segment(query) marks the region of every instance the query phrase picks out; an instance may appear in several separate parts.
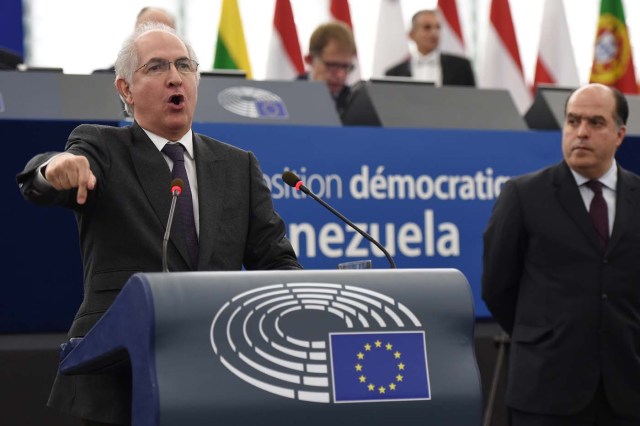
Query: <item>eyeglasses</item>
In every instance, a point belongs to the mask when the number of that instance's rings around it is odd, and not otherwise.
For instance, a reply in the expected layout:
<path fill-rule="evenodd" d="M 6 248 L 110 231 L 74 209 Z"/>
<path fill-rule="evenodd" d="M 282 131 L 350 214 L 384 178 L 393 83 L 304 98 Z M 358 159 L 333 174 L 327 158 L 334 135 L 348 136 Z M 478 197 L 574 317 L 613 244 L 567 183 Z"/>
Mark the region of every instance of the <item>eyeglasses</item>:
<path fill-rule="evenodd" d="M 346 63 L 329 61 L 325 61 L 319 57 L 315 57 L 322 63 L 323 63 L 327 70 L 331 72 L 341 71 L 345 71 L 346 73 L 350 73 L 356 67 L 351 63 Z"/>
<path fill-rule="evenodd" d="M 153 59 L 136 69 L 136 72 L 144 68 L 147 75 L 159 75 L 169 71 L 171 64 L 174 64 L 176 70 L 182 74 L 189 74 L 197 72 L 199 64 L 194 60 L 186 58 L 182 58 L 175 61 L 170 61 L 158 59 Z"/>

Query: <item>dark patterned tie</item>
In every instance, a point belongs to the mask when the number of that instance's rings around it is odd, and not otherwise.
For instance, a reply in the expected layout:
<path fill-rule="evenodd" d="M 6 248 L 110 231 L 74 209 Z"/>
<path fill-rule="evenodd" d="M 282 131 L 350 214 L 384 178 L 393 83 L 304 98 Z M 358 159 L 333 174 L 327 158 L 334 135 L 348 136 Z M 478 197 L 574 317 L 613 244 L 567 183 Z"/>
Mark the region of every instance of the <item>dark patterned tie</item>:
<path fill-rule="evenodd" d="M 598 235 L 601 246 L 601 252 L 604 254 L 609 238 L 608 210 L 606 201 L 603 196 L 602 189 L 602 184 L 596 180 L 590 180 L 585 185 L 589 187 L 594 192 L 594 196 L 591 203 L 589 211 L 591 217 Z"/>
<path fill-rule="evenodd" d="M 194 216 L 192 194 L 185 166 L 184 157 L 184 147 L 179 143 L 171 144 L 167 143 L 162 150 L 173 162 L 172 178 L 179 178 L 184 181 L 184 185 L 182 195 L 178 198 L 176 207 L 184 236 L 187 244 L 193 267 L 197 269 L 199 248 Z"/>

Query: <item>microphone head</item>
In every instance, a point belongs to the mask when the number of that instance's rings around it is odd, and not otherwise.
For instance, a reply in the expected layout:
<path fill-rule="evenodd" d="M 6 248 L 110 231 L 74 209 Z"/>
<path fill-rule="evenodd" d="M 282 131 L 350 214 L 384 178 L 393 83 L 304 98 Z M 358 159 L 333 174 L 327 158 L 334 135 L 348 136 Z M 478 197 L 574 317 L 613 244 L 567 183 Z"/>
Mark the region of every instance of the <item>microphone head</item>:
<path fill-rule="evenodd" d="M 282 178 L 284 182 L 290 186 L 295 188 L 298 183 L 299 181 L 300 183 L 300 178 L 294 173 L 288 170 L 282 174 Z"/>
<path fill-rule="evenodd" d="M 184 186 L 184 182 L 181 178 L 176 178 L 171 181 L 171 193 L 173 194 L 180 195 L 182 191 Z"/>

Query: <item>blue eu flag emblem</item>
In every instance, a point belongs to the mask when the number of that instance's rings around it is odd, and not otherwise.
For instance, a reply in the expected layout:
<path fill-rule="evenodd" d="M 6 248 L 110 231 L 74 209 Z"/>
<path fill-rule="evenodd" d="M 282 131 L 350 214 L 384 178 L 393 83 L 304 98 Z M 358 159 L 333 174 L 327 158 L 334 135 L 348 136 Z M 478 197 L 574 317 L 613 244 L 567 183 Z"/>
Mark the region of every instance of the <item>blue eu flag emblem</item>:
<path fill-rule="evenodd" d="M 270 100 L 256 100 L 255 104 L 258 115 L 261 118 L 279 118 L 281 119 L 288 118 L 288 113 L 286 108 L 283 102 Z"/>
<path fill-rule="evenodd" d="M 334 333 L 330 335 L 332 373 L 335 402 L 368 402 L 396 400 L 415 400 L 430 399 L 430 392 L 426 350 L 425 335 L 423 331 L 413 332 L 354 333 Z"/>

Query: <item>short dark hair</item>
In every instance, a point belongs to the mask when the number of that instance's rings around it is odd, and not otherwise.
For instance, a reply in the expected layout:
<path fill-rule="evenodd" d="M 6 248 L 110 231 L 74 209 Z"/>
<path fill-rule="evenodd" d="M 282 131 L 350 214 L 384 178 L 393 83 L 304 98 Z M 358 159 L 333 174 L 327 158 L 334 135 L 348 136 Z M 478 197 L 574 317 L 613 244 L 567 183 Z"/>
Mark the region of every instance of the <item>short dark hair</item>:
<path fill-rule="evenodd" d="M 414 13 L 411 19 L 411 28 L 413 31 L 416 27 L 417 20 L 420 15 L 425 14 L 432 14 L 438 16 L 438 12 L 437 9 L 423 9 Z"/>
<path fill-rule="evenodd" d="M 615 88 L 611 88 L 614 94 L 615 101 L 616 119 L 617 122 L 622 125 L 626 125 L 628 120 L 629 112 L 629 107 L 628 102 L 626 98 L 622 92 Z"/>
<path fill-rule="evenodd" d="M 309 52 L 312 56 L 317 57 L 321 55 L 324 48 L 328 45 L 331 40 L 335 40 L 340 47 L 351 52 L 355 55 L 356 53 L 356 47 L 352 31 L 347 25 L 339 21 L 332 21 L 318 26 L 311 35 L 309 45 Z"/>
<path fill-rule="evenodd" d="M 629 108 L 627 99 L 621 91 L 614 87 L 606 86 L 612 93 L 614 97 L 615 107 L 615 111 L 614 118 L 616 122 L 619 126 L 627 124 L 629 113 Z M 564 109 L 564 114 L 566 117 L 568 103 L 569 101 L 576 91 L 580 89 L 580 87 L 571 91 L 568 96 L 565 102 Z"/>

